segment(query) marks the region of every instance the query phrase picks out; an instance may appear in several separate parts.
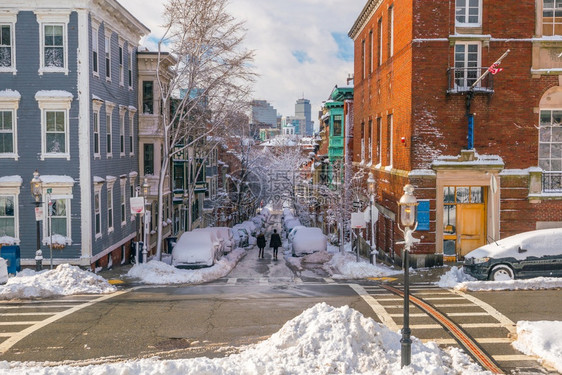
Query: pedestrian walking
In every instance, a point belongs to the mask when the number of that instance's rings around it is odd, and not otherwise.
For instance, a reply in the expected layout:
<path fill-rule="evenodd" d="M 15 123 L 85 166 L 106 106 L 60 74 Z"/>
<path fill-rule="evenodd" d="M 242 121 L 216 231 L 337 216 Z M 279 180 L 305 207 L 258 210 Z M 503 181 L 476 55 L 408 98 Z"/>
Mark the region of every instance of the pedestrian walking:
<path fill-rule="evenodd" d="M 256 238 L 257 242 L 257 245 L 259 249 L 259 253 L 258 258 L 264 258 L 264 249 L 266 246 L 266 239 L 264 234 L 262 233 L 264 232 L 260 232 L 257 236 Z"/>
<path fill-rule="evenodd" d="M 271 235 L 270 242 L 270 247 L 273 248 L 273 259 L 277 261 L 278 253 L 278 249 L 282 244 L 281 238 L 276 229 L 274 229 L 274 233 Z"/>

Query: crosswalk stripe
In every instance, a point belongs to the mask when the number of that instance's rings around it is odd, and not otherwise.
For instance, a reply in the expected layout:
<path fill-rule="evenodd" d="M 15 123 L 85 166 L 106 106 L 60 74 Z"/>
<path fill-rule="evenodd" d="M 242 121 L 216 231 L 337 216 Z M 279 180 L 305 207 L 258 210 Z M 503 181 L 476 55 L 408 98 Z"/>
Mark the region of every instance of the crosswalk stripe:
<path fill-rule="evenodd" d="M 524 355 L 493 355 L 492 357 L 497 361 L 505 362 L 510 361 L 536 361 L 536 359 L 530 356 Z"/>
<path fill-rule="evenodd" d="M 58 313 L 56 312 L 33 312 L 29 313 L 0 313 L 0 316 L 26 316 L 45 315 L 54 315 Z"/>
<path fill-rule="evenodd" d="M 229 278 L 227 282 L 227 284 L 231 285 L 236 284 L 238 279 L 236 278 Z"/>
<path fill-rule="evenodd" d="M 6 322 L 0 322 L 0 326 L 20 325 L 33 325 L 41 321 L 42 320 L 37 320 L 39 321 L 24 321 Z"/>
<path fill-rule="evenodd" d="M 504 338 L 503 337 L 499 338 L 475 338 L 476 341 L 481 344 L 498 344 L 502 343 L 509 344 L 513 341 L 508 338 Z M 422 339 L 422 342 L 426 343 L 429 342 L 434 342 L 440 345 L 453 345 L 457 344 L 456 340 L 452 339 Z"/>
<path fill-rule="evenodd" d="M 331 278 L 324 278 L 324 280 L 328 283 L 335 283 L 335 281 Z"/>

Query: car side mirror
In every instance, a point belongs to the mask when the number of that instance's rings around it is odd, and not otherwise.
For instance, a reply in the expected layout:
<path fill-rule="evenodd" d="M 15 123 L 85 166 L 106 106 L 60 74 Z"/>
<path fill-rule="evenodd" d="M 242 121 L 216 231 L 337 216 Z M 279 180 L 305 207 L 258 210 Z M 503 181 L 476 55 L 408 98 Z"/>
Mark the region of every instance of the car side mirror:
<path fill-rule="evenodd" d="M 524 249 L 520 247 L 518 249 L 518 253 L 522 253 L 527 252 L 527 249 Z"/>

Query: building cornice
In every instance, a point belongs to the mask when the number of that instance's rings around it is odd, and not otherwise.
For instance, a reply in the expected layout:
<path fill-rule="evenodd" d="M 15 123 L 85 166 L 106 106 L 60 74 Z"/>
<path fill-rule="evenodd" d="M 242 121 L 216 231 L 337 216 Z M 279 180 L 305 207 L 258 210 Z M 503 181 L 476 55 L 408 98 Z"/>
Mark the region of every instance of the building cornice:
<path fill-rule="evenodd" d="M 375 12 L 379 7 L 382 4 L 383 0 L 369 0 L 367 4 L 364 7 L 359 16 L 350 30 L 348 35 L 351 39 L 355 40 L 356 38 L 364 28 L 369 20 L 370 20 Z"/>

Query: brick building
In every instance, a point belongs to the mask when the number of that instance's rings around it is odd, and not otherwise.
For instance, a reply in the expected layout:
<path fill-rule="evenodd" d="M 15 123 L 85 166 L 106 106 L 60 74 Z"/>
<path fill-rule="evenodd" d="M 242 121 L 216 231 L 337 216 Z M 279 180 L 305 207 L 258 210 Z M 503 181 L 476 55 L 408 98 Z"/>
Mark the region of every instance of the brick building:
<path fill-rule="evenodd" d="M 399 257 L 402 248 L 394 244 L 403 237 L 397 226 L 397 204 L 405 184 L 412 183 L 416 189 L 414 193 L 420 202 L 418 213 L 419 225 L 416 235 L 422 242 L 413 248 L 414 265 L 422 266 L 439 263 L 444 253 L 447 259 L 460 258 L 469 251 L 490 241 L 528 230 L 562 226 L 562 66 L 562 16 L 562 6 L 551 0 L 523 0 L 516 3 L 493 0 L 369 0 L 349 32 L 355 47 L 355 112 L 353 165 L 357 168 L 368 168 L 377 180 L 376 204 L 379 210 L 377 226 L 377 248 L 392 258 Z M 504 70 L 496 75 L 488 74 L 481 82 L 475 82 L 506 50 L 510 51 L 500 64 Z M 362 160 L 361 144 L 372 144 L 371 160 Z M 469 130 L 471 122 L 474 130 L 472 137 Z"/>

